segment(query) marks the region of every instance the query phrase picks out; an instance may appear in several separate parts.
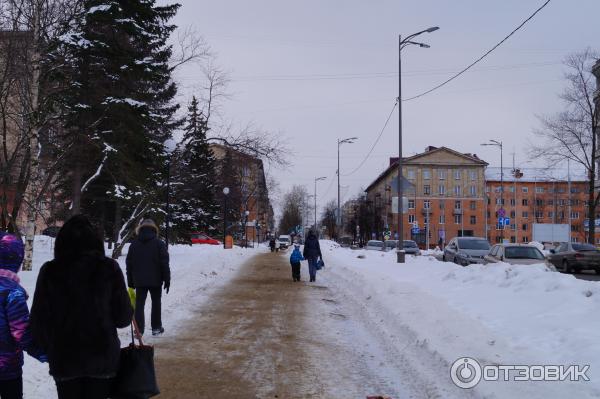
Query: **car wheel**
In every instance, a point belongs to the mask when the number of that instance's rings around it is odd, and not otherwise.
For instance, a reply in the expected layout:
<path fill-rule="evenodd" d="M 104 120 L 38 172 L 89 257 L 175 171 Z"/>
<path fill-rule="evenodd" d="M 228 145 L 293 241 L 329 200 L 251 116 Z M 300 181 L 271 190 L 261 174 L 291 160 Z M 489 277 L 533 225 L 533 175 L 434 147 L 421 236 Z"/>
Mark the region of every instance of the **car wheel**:
<path fill-rule="evenodd" d="M 562 263 L 562 271 L 565 273 L 571 273 L 573 272 L 572 269 L 569 264 L 567 260 L 565 258 Z"/>

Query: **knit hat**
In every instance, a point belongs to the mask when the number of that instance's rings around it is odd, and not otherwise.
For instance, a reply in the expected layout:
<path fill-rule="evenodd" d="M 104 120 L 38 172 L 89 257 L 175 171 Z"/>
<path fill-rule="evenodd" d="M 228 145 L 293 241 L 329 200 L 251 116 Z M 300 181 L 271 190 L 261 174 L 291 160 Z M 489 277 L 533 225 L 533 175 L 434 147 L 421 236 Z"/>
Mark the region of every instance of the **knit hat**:
<path fill-rule="evenodd" d="M 144 228 L 153 228 L 158 236 L 159 230 L 155 222 L 151 219 L 144 219 L 139 225 L 136 230 L 136 234 L 140 235 L 139 234 L 141 229 Z"/>
<path fill-rule="evenodd" d="M 5 269 L 17 273 L 20 268 L 24 258 L 24 246 L 22 240 L 11 234 L 7 234 L 3 232 L 0 232 L 0 269 Z"/>

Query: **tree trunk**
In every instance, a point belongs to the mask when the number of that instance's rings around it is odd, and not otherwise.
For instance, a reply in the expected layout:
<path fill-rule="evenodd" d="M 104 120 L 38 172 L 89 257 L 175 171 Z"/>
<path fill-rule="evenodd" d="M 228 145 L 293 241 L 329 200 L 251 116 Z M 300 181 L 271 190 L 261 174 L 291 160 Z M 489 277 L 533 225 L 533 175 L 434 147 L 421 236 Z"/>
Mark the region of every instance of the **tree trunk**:
<path fill-rule="evenodd" d="M 74 168 L 73 172 L 72 189 L 72 194 L 71 215 L 76 215 L 81 213 L 81 198 L 82 194 L 81 190 L 82 186 L 82 169 L 78 163 Z"/>

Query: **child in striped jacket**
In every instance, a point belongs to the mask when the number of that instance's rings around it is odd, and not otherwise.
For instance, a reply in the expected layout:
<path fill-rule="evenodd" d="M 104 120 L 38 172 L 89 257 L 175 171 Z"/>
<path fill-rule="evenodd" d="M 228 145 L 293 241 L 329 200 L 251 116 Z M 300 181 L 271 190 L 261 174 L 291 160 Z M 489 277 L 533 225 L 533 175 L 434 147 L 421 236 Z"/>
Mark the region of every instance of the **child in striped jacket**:
<path fill-rule="evenodd" d="M 24 350 L 41 361 L 46 361 L 45 356 L 33 348 L 32 337 L 29 326 L 29 312 L 27 304 L 27 294 L 24 288 L 20 285 L 20 281 L 17 275 L 24 257 L 24 249 L 23 242 L 16 236 L 0 232 L 0 399 L 21 399 L 23 394 L 22 371 Z"/>

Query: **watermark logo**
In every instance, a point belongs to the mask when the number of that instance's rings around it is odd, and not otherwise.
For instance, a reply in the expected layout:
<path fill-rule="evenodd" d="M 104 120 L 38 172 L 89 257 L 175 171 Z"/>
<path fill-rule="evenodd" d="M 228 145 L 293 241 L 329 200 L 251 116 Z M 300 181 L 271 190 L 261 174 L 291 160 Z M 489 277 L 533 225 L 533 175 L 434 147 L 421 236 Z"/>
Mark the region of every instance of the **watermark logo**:
<path fill-rule="evenodd" d="M 466 389 L 473 388 L 481 381 L 482 375 L 482 369 L 480 364 L 475 359 L 467 357 L 456 359 L 451 368 L 451 378 L 454 384 L 461 388 Z"/>
<path fill-rule="evenodd" d="M 571 366 L 557 365 L 487 365 L 483 366 L 475 359 L 468 357 L 463 357 L 458 359 L 452 364 L 450 372 L 453 383 L 460 388 L 467 389 L 473 388 L 483 380 L 486 381 L 590 381 L 588 374 L 590 366 L 570 365 Z"/>

